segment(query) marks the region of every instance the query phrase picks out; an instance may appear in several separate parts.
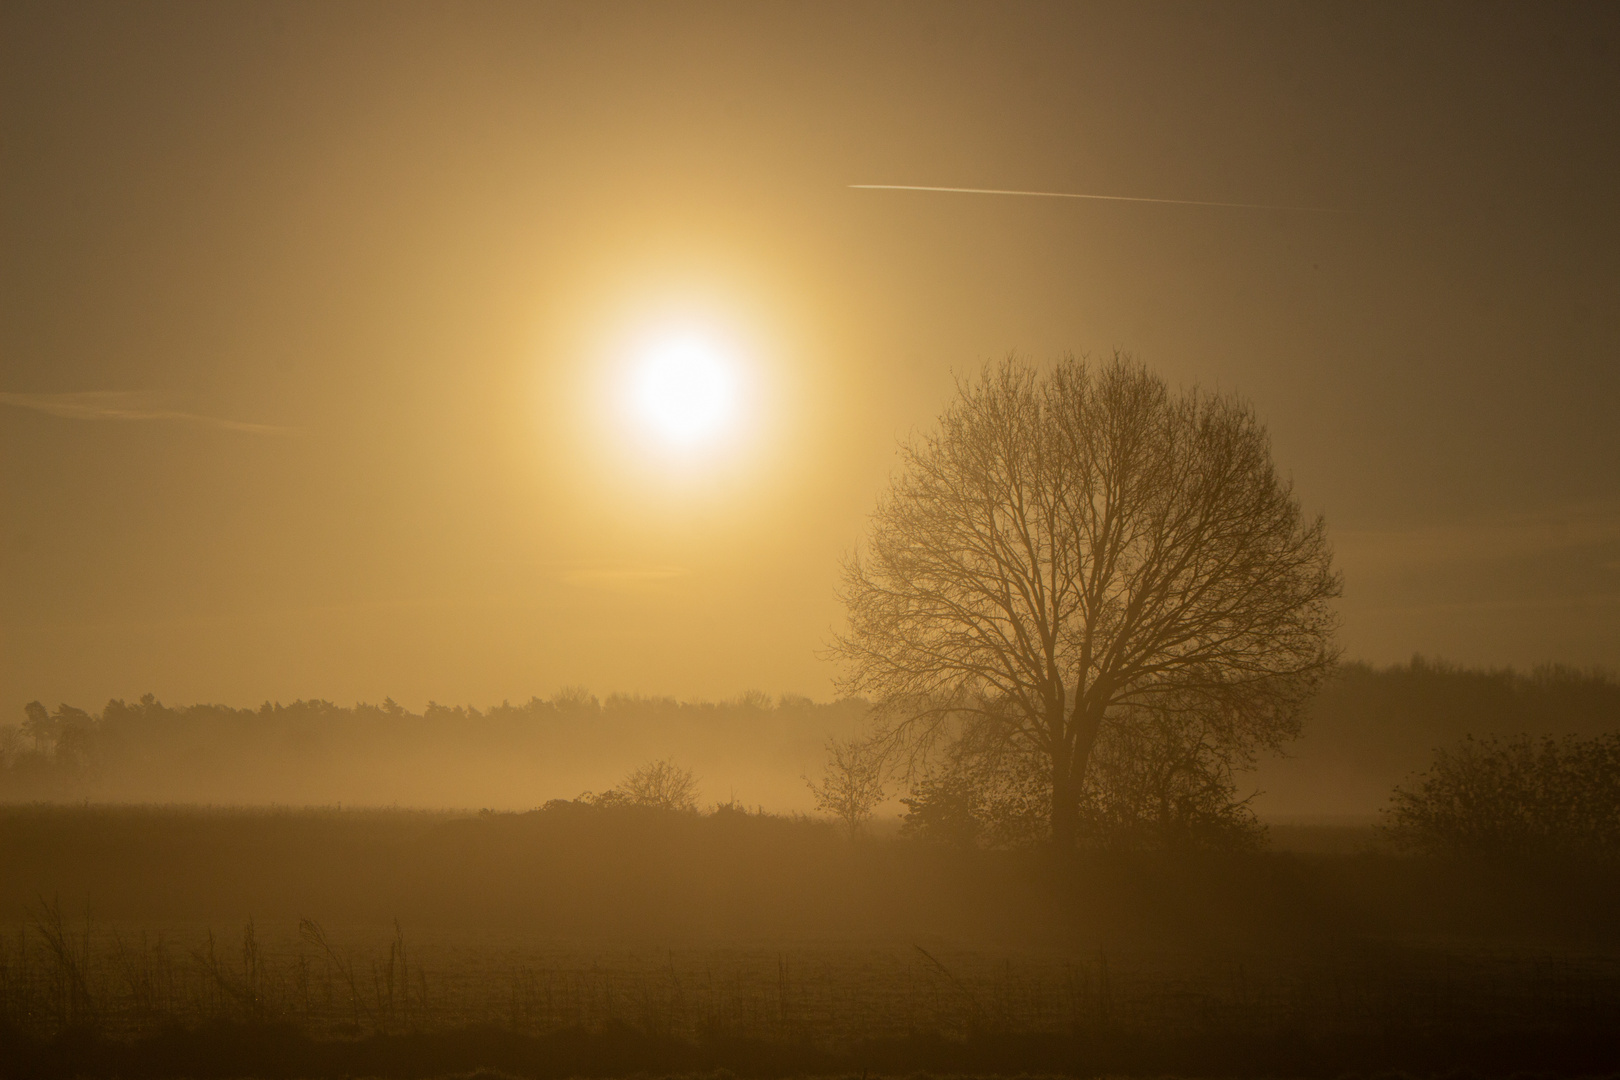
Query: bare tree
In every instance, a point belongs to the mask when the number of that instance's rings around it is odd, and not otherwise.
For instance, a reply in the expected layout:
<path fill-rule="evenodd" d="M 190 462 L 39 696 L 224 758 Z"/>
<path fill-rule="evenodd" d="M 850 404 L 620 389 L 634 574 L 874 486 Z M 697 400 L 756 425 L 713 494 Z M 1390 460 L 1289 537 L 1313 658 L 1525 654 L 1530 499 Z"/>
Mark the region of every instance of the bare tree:
<path fill-rule="evenodd" d="M 695 775 L 692 770 L 681 767 L 671 760 L 662 759 L 642 765 L 628 775 L 620 785 L 625 801 L 641 806 L 686 812 L 696 812 L 698 789 Z"/>
<path fill-rule="evenodd" d="M 1050 833 L 1061 846 L 1076 843 L 1082 793 L 1099 735 L 1139 710 L 1197 718 L 1236 751 L 1249 753 L 1297 734 L 1299 709 L 1333 662 L 1331 602 L 1340 588 L 1322 520 L 1304 518 L 1289 485 L 1275 474 L 1266 433 L 1249 406 L 1226 395 L 1172 391 L 1138 363 L 1119 355 L 1099 366 L 1069 357 L 1044 373 L 1012 357 L 962 384 L 936 430 L 902 448 L 903 466 L 873 516 L 866 548 L 845 563 L 842 593 L 850 622 L 831 650 L 849 666 L 841 689 L 875 699 L 878 744 L 918 759 L 942 739 L 965 740 L 983 754 L 1034 753 L 1050 772 Z"/>
<path fill-rule="evenodd" d="M 885 798 L 883 759 L 858 740 L 841 741 L 834 739 L 827 743 L 828 761 L 820 783 L 805 778 L 818 809 L 836 818 L 853 838 L 873 816 L 876 808 Z"/>

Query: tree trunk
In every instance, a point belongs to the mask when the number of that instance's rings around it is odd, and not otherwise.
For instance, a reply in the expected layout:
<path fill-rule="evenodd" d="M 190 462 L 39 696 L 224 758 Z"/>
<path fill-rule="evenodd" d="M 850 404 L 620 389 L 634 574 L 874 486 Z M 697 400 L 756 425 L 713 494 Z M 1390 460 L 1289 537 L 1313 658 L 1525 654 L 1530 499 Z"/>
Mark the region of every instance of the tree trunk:
<path fill-rule="evenodd" d="M 1095 707 L 1083 711 L 1077 710 L 1074 721 L 1077 725 L 1073 747 L 1052 756 L 1052 798 L 1050 822 L 1054 845 L 1061 851 L 1072 851 L 1077 847 L 1079 839 L 1079 806 L 1090 756 L 1101 728 L 1101 709 Z"/>
<path fill-rule="evenodd" d="M 1076 781 L 1069 761 L 1059 755 L 1054 757 L 1052 768 L 1050 823 L 1053 844 L 1057 850 L 1065 852 L 1073 850 L 1078 844 L 1080 787 Z"/>

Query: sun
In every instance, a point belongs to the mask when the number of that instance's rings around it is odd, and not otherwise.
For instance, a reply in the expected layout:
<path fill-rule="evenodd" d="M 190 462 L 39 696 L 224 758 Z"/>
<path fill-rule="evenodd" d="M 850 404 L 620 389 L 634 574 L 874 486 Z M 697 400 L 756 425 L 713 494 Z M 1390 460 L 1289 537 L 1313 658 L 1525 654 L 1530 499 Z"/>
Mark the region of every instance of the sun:
<path fill-rule="evenodd" d="M 670 448 L 693 449 L 720 441 L 736 425 L 740 393 L 737 364 L 711 341 L 692 335 L 664 337 L 642 348 L 630 372 L 627 403 L 634 422 L 656 442 Z"/>

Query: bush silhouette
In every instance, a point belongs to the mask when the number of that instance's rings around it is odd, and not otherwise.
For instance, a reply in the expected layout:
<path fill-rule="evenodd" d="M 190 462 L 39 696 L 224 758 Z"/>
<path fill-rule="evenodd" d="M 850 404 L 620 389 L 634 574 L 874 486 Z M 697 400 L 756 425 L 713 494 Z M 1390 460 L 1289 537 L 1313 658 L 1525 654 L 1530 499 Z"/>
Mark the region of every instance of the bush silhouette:
<path fill-rule="evenodd" d="M 1433 764 L 1409 788 L 1397 788 L 1387 811 L 1387 833 L 1403 848 L 1429 854 L 1483 856 L 1560 854 L 1607 858 L 1620 855 L 1620 731 L 1589 738 L 1466 738 L 1458 745 L 1437 751 Z"/>
<path fill-rule="evenodd" d="M 622 781 L 619 787 L 595 796 L 587 796 L 586 800 L 600 806 L 636 806 L 662 810 L 696 812 L 698 790 L 693 770 L 682 768 L 669 759 L 661 759 L 643 765 L 632 772 Z"/>

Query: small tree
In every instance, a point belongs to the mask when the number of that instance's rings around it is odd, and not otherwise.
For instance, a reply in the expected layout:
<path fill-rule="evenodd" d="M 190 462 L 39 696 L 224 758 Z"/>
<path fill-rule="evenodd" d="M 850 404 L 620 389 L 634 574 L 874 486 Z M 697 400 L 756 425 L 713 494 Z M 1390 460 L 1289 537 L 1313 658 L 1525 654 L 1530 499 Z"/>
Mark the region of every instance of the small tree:
<path fill-rule="evenodd" d="M 40 754 L 44 753 L 54 744 L 56 731 L 46 707 L 37 700 L 28 703 L 25 707 L 25 719 L 21 727 L 22 733 L 33 740 L 35 753 Z"/>
<path fill-rule="evenodd" d="M 560 711 L 596 711 L 600 704 L 596 696 L 586 687 L 570 684 L 559 689 L 551 697 L 551 704 Z"/>
<path fill-rule="evenodd" d="M 695 775 L 692 770 L 679 767 L 669 759 L 660 759 L 646 764 L 633 771 L 622 781 L 619 791 L 626 803 L 658 809 L 685 812 L 696 812 L 698 791 Z"/>
<path fill-rule="evenodd" d="M 856 740 L 841 741 L 834 739 L 827 743 L 828 760 L 820 784 L 806 778 L 818 810 L 839 820 L 852 838 L 874 815 L 876 808 L 886 797 L 882 759 L 867 746 Z"/>
<path fill-rule="evenodd" d="M 11 725 L 0 726 L 0 767 L 4 767 L 9 765 L 23 753 L 23 740 L 19 726 Z"/>

